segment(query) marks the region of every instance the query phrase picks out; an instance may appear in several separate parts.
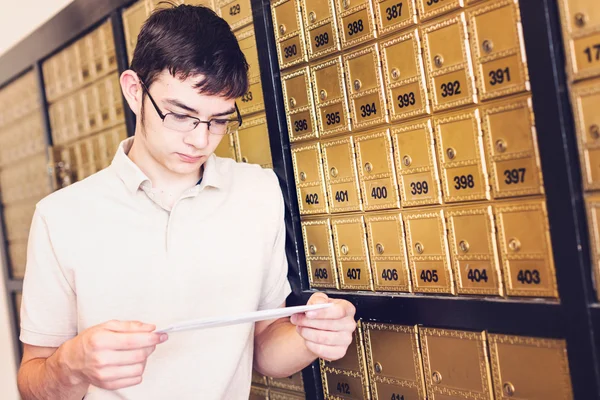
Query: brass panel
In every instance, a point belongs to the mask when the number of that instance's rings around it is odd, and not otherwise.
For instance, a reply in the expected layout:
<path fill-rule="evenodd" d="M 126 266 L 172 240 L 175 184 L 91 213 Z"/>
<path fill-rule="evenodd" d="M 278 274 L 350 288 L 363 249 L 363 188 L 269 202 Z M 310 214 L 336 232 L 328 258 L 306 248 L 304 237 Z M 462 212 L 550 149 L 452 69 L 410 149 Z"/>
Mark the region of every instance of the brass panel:
<path fill-rule="evenodd" d="M 332 54 L 340 50 L 336 15 L 334 8 L 333 0 L 301 0 L 301 6 L 306 37 L 306 42 L 311 44 L 308 47 L 308 60 L 314 60 L 327 55 Z"/>
<path fill-rule="evenodd" d="M 304 67 L 295 71 L 282 75 L 282 86 L 289 134 L 291 142 L 314 138 L 318 137 L 318 130 L 315 115 L 312 86 L 310 76 L 309 67 Z"/>
<path fill-rule="evenodd" d="M 285 390 L 279 390 L 271 388 L 269 391 L 269 399 L 272 400 L 305 400 L 306 398 L 304 394 L 302 393 L 283 391 Z"/>
<path fill-rule="evenodd" d="M 262 87 L 260 80 L 249 84 L 248 92 L 240 98 L 237 102 L 241 115 L 243 116 L 257 112 L 263 111 L 265 108 Z"/>
<path fill-rule="evenodd" d="M 365 393 L 361 377 L 351 376 L 342 373 L 328 372 L 326 376 L 326 379 L 323 384 L 325 395 L 325 399 L 336 399 L 334 400 L 343 399 L 361 400 L 370 398 Z"/>
<path fill-rule="evenodd" d="M 478 102 L 475 89 L 474 76 L 469 48 L 466 19 L 464 12 L 441 19 L 420 27 L 423 38 L 424 55 L 428 72 L 429 88 L 432 93 L 432 110 L 437 111 Z M 430 0 L 418 0 L 422 2 Z"/>
<path fill-rule="evenodd" d="M 109 101 L 110 107 L 110 117 L 111 125 L 115 125 L 124 122 L 124 101 L 120 84 L 118 74 L 115 74 L 107 79 L 108 93 L 110 97 Z"/>
<path fill-rule="evenodd" d="M 373 290 L 372 277 L 369 260 L 369 255 L 367 247 L 364 217 L 359 215 L 334 218 L 331 219 L 336 257 L 338 262 L 338 271 L 341 289 L 362 290 Z"/>
<path fill-rule="evenodd" d="M 537 134 L 535 129 L 531 98 L 529 95 L 492 103 L 480 109 L 481 113 L 483 134 L 486 146 L 487 166 L 491 180 L 492 196 L 497 199 L 501 198 L 544 193 L 544 189 L 537 144 Z"/>
<path fill-rule="evenodd" d="M 600 79 L 596 79 L 588 82 L 582 82 L 574 85 L 572 89 L 572 103 L 578 141 L 580 158 L 582 167 L 583 184 L 585 191 L 600 189 L 600 164 L 599 160 L 600 146 L 600 111 Z"/>
<path fill-rule="evenodd" d="M 274 378 L 270 377 L 268 378 L 269 386 L 298 392 L 304 392 L 304 384 L 302 376 L 302 371 L 294 374 L 288 377 L 284 378 Z"/>
<path fill-rule="evenodd" d="M 501 400 L 521 399 L 536 400 L 558 399 L 565 400 L 573 399 L 566 345 L 565 340 L 558 340 L 489 334 L 490 356 L 496 399 Z"/>
<path fill-rule="evenodd" d="M 487 170 L 484 158 L 482 134 L 480 117 L 478 108 L 449 114 L 441 115 L 434 118 L 434 122 L 444 197 L 445 202 L 456 202 L 489 199 L 490 197 Z"/>
<path fill-rule="evenodd" d="M 269 400 L 269 392 L 267 388 L 265 388 L 257 386 L 252 385 L 250 391 L 249 400 Z"/>
<path fill-rule="evenodd" d="M 441 204 L 442 197 L 434 144 L 433 132 L 431 119 L 409 123 L 392 128 L 392 135 L 396 158 L 396 166 L 400 189 L 400 195 L 403 207 L 419 206 L 429 204 Z"/>
<path fill-rule="evenodd" d="M 465 7 L 464 0 L 416 0 L 418 5 L 418 9 L 419 15 L 422 21 L 427 20 L 451 11 Z"/>
<path fill-rule="evenodd" d="M 237 32 L 236 35 L 240 48 L 244 54 L 249 65 L 248 74 L 248 78 L 251 83 L 260 80 L 260 72 L 257 45 L 255 35 L 254 27 L 251 25 Z"/>
<path fill-rule="evenodd" d="M 236 152 L 234 138 L 236 138 L 232 135 L 226 135 L 222 137 L 222 138 L 219 144 L 213 153 L 218 157 L 229 158 L 236 160 Z"/>
<path fill-rule="evenodd" d="M 403 222 L 401 216 L 398 212 L 388 212 L 384 213 L 370 213 L 365 215 L 365 219 L 371 264 L 374 277 L 374 289 L 378 291 L 387 291 L 412 292 L 412 287 L 409 275 L 408 260 L 406 252 L 404 229 Z"/>
<path fill-rule="evenodd" d="M 102 62 L 103 62 L 105 71 L 108 72 L 116 71 L 118 67 L 117 62 L 116 54 L 115 43 L 112 24 L 111 20 L 109 20 L 100 26 L 100 36 L 102 43 L 103 55 Z"/>
<path fill-rule="evenodd" d="M 347 89 L 352 112 L 352 121 L 354 128 L 359 129 L 388 122 L 387 112 L 382 82 L 379 51 L 379 45 L 376 43 L 343 55 Z"/>
<path fill-rule="evenodd" d="M 250 0 L 222 0 L 218 2 L 218 10 L 219 14 L 230 26 L 233 31 L 234 31 L 248 24 L 251 24 L 253 19 L 252 13 L 251 2 Z"/>
<path fill-rule="evenodd" d="M 428 397 L 431 400 L 462 398 L 493 400 L 492 385 L 488 360 L 485 332 L 472 332 L 426 328 L 419 329 L 423 355 L 424 371 Z"/>
<path fill-rule="evenodd" d="M 596 193 L 589 193 L 591 194 L 586 194 L 585 199 L 587 214 L 589 234 L 590 246 L 591 254 L 593 262 L 593 270 L 595 281 L 598 282 L 600 278 L 600 195 Z M 600 291 L 596 289 L 596 295 L 600 298 Z"/>
<path fill-rule="evenodd" d="M 403 215 L 406 231 L 408 255 L 414 288 L 414 292 L 429 293 L 443 293 L 454 294 L 455 292 L 449 256 L 444 214 L 444 210 L 429 210 L 417 212 L 405 212 Z"/>
<path fill-rule="evenodd" d="M 504 280 L 507 294 L 511 296 L 558 297 L 554 265 L 547 214 L 544 199 L 525 202 L 511 203 L 499 203 L 494 206 L 494 211 L 498 228 L 498 239 L 503 265 Z"/>
<path fill-rule="evenodd" d="M 302 227 L 303 241 L 305 248 L 306 259 L 309 278 L 309 284 L 311 288 L 331 288 L 338 289 L 339 285 L 333 245 L 331 224 L 328 218 L 323 218 L 319 219 L 303 219 L 301 223 Z"/>
<path fill-rule="evenodd" d="M 338 26 L 342 50 L 371 40 L 376 37 L 375 19 L 371 0 L 335 0 L 336 11 L 338 19 Z"/>
<path fill-rule="evenodd" d="M 245 119 L 242 125 L 235 133 L 235 148 L 238 161 L 246 163 L 258 164 L 265 168 L 272 168 L 273 165 L 271 155 L 269 138 L 266 117 L 263 113 L 254 117 Z"/>
<path fill-rule="evenodd" d="M 425 399 L 425 389 L 423 377 L 423 368 L 418 337 L 418 331 L 416 326 L 406 326 L 370 323 L 364 323 L 364 329 L 366 358 L 374 399 L 395 399 L 393 400 Z"/>
<path fill-rule="evenodd" d="M 378 34 L 380 35 L 384 35 L 399 31 L 411 26 L 415 25 L 418 21 L 415 0 L 374 0 L 374 5 Z"/>
<path fill-rule="evenodd" d="M 458 294 L 502 295 L 501 279 L 494 220 L 491 206 L 475 206 L 452 208 L 446 210 L 449 234 L 450 251 L 452 258 Z"/>
<path fill-rule="evenodd" d="M 331 213 L 358 211 L 362 210 L 362 199 L 360 193 L 354 153 L 354 144 L 352 136 L 347 136 L 342 138 L 326 141 L 321 141 L 321 146 L 323 154 L 323 167 L 326 179 L 327 191 Z"/>
<path fill-rule="evenodd" d="M 101 119 L 99 108 L 99 95 L 97 86 L 93 84 L 83 89 L 82 94 L 82 98 L 84 102 L 84 111 L 85 119 L 84 123 L 85 125 L 84 132 L 87 133 L 95 132 L 100 128 L 99 123 Z"/>
<path fill-rule="evenodd" d="M 429 100 L 425 77 L 421 52 L 421 47 L 418 28 L 410 32 L 398 35 L 381 42 L 383 73 L 391 120 L 396 121 L 430 113 Z"/>
<path fill-rule="evenodd" d="M 251 383 L 254 384 L 262 385 L 266 386 L 268 384 L 267 377 L 259 373 L 255 370 L 253 368 L 252 372 Z"/>
<path fill-rule="evenodd" d="M 321 149 L 319 143 L 308 144 L 292 147 L 292 157 L 294 168 L 296 185 L 298 192 L 298 202 L 301 215 L 316 214 L 327 214 L 329 210 L 326 196 L 325 183 L 321 160 L 322 160 Z"/>
<path fill-rule="evenodd" d="M 571 81 L 575 81 L 593 76 L 600 75 L 600 10 L 596 2 L 592 0 L 561 0 L 559 2 L 561 11 L 563 32 L 568 71 Z"/>
<path fill-rule="evenodd" d="M 491 2 L 487 2 L 468 11 L 471 46 L 478 76 L 477 81 L 481 99 L 485 100 L 514 93 L 530 90 L 519 9 L 517 0 L 502 0 Z"/>
<path fill-rule="evenodd" d="M 344 71 L 341 56 L 335 57 L 313 65 L 310 68 L 312 84 L 314 89 L 314 96 L 317 115 L 317 119 L 320 135 L 322 137 L 339 133 L 343 133 L 351 130 L 349 109 L 346 91 Z"/>
<path fill-rule="evenodd" d="M 398 194 L 398 189 L 395 172 L 390 133 L 388 129 L 362 134 L 354 136 L 360 184 L 364 206 L 364 210 L 368 211 L 395 208 L 399 208 L 400 204 Z"/>
<path fill-rule="evenodd" d="M 303 28 L 300 18 L 300 7 L 299 0 L 281 0 L 272 3 L 271 7 L 273 19 L 273 25 L 277 42 L 277 49 L 279 60 L 279 65 L 282 70 L 307 61 L 307 58 Z"/>

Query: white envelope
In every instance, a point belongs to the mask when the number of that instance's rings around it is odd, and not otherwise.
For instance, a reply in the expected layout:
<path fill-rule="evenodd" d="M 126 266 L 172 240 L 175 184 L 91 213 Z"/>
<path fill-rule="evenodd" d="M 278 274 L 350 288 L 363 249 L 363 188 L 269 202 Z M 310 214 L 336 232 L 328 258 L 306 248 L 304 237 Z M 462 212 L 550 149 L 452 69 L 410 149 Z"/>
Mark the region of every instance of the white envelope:
<path fill-rule="evenodd" d="M 155 333 L 169 333 L 197 329 L 202 329 L 227 326 L 230 325 L 276 319 L 290 316 L 294 314 L 317 310 L 327 308 L 333 305 L 333 303 L 326 303 L 316 305 L 288 307 L 252 312 L 230 316 L 206 318 L 181 322 L 170 325 L 156 330 Z"/>

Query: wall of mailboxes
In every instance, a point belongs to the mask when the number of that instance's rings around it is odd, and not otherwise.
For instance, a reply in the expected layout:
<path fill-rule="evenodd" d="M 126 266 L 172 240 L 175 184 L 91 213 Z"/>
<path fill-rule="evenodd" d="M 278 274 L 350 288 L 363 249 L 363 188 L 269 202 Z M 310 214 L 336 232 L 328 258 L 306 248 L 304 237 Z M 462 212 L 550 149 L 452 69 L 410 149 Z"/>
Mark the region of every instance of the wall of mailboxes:
<path fill-rule="evenodd" d="M 453 295 L 515 297 L 522 301 L 559 300 L 548 223 L 527 64 L 518 0 L 283 0 L 270 2 L 309 278 L 311 288 L 346 291 L 403 292 Z M 30 71 L 0 90 L 0 184 L 12 280 L 23 278 L 29 225 L 36 202 L 48 194 L 107 167 L 119 142 L 133 132 L 126 132 L 112 26 L 109 20 L 42 62 L 47 109 L 40 109 L 36 77 Z M 325 398 L 361 399 L 460 398 L 568 398 L 572 397 L 565 341 L 487 333 L 361 322 L 347 356 L 337 362 L 320 361 Z M 600 273 L 600 73 L 600 10 L 589 2 L 569 0 L 560 2 L 571 98 L 576 125 L 596 273 Z M 216 154 L 272 168 L 263 92 L 250 1 L 184 1 L 209 6 L 229 22 L 250 65 L 250 90 L 237 102 L 245 121 L 239 131 L 222 141 Z M 282 380 L 254 374 L 251 398 L 304 399 L 301 373 Z M 143 21 L 161 2 L 141 0 L 121 11 L 129 62 Z M 53 146 L 48 147 L 41 119 L 48 112 Z M 14 292 L 15 308 L 20 306 L 20 293 Z"/>

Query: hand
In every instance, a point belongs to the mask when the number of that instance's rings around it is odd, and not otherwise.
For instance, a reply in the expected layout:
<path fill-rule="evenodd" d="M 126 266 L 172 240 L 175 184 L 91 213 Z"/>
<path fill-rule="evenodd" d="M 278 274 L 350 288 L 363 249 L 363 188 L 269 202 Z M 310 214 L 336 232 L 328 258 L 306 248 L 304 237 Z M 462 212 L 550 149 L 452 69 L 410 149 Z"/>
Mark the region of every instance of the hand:
<path fill-rule="evenodd" d="M 291 317 L 291 323 L 296 325 L 296 329 L 300 336 L 305 340 L 305 344 L 308 349 L 318 357 L 328 361 L 332 361 L 337 360 L 343 357 L 352 341 L 353 333 L 356 328 L 356 323 L 354 319 L 355 311 L 355 307 L 349 302 L 345 300 L 335 299 L 330 299 L 325 293 L 316 293 L 309 298 L 308 305 L 327 303 L 333 303 L 334 306 L 319 310 L 314 311 L 310 311 L 304 314 L 296 314 Z"/>
<path fill-rule="evenodd" d="M 94 386 L 109 390 L 114 390 L 136 385 L 141 382 L 147 359 L 154 351 L 157 344 L 162 343 L 168 339 L 168 335 L 153 333 L 156 326 L 135 321 L 119 321 L 113 320 L 87 329 L 61 347 L 60 364 L 65 366 L 68 370 L 72 385 L 90 384 Z"/>

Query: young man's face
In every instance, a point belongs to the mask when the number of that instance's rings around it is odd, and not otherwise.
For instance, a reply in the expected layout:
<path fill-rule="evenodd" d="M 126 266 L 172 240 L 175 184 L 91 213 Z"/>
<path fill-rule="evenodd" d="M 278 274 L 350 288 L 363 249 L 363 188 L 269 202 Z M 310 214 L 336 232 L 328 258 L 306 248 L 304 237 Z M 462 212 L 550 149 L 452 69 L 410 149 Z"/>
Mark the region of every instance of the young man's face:
<path fill-rule="evenodd" d="M 161 166 L 174 173 L 184 175 L 197 173 L 204 162 L 215 150 L 225 135 L 210 134 L 207 123 L 200 123 L 192 130 L 188 132 L 182 132 L 166 127 L 149 99 L 145 94 L 142 106 L 144 110 L 142 119 L 142 113 L 138 113 L 141 123 L 141 134 L 136 136 L 139 145 L 143 145 L 147 151 Z M 203 77 L 197 76 L 188 77 L 184 82 L 164 70 L 151 85 L 148 89 L 152 97 L 163 114 L 174 113 L 179 117 L 188 116 L 196 117 L 203 121 L 207 121 L 216 116 L 221 119 L 230 117 L 235 114 L 235 99 L 228 99 L 216 96 L 208 96 L 200 94 L 194 86 Z M 223 117 L 224 112 L 229 115 Z"/>

